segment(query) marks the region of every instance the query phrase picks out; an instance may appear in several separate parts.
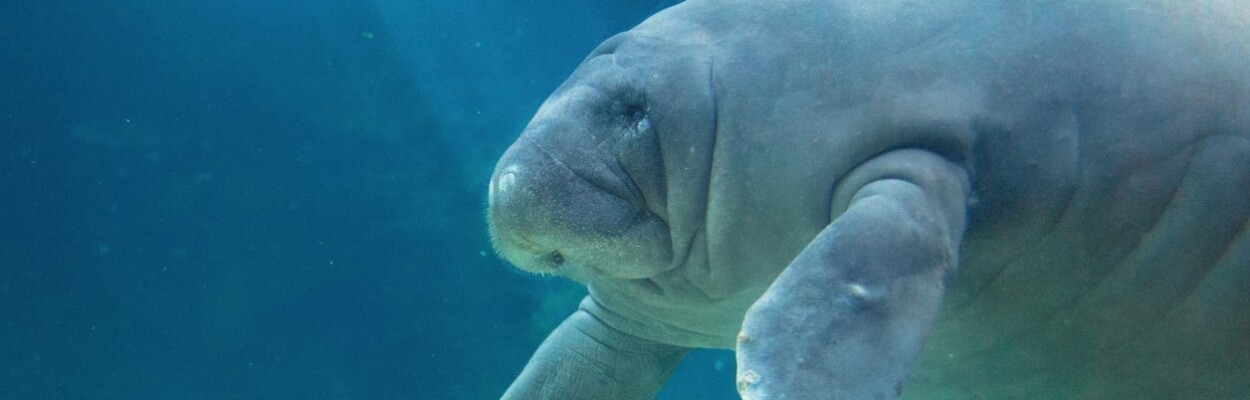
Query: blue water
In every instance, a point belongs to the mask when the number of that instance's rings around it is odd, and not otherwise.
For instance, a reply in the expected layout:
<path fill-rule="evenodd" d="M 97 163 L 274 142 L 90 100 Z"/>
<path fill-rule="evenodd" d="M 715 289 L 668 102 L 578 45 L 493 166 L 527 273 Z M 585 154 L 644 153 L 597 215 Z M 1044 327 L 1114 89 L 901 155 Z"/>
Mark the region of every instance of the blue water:
<path fill-rule="evenodd" d="M 497 399 L 548 331 L 573 309 L 582 289 L 566 282 L 523 275 L 505 264 L 489 248 L 482 216 L 486 180 L 495 162 L 538 105 L 598 42 L 635 24 L 672 1 L 523 2 L 442 0 L 158 1 L 25 0 L 0 4 L 0 399 Z M 690 355 L 660 399 L 732 399 L 733 354 L 708 351 Z"/>

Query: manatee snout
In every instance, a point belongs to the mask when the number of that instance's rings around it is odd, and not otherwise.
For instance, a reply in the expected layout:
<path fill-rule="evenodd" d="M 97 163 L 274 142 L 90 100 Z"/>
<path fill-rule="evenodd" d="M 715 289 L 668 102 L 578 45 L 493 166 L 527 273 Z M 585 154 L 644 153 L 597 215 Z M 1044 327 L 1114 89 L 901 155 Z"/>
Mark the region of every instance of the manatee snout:
<path fill-rule="evenodd" d="M 535 273 L 556 273 L 564 260 L 556 245 L 559 240 L 556 234 L 560 229 L 560 217 L 561 199 L 566 199 L 568 195 L 556 195 L 561 192 L 569 192 L 573 174 L 532 143 L 522 141 L 511 147 L 501 159 L 490 181 L 488 193 L 488 209 L 487 214 L 492 241 L 497 251 L 504 257 L 520 268 Z"/>
<path fill-rule="evenodd" d="M 522 270 L 543 274 L 557 274 L 577 278 L 596 276 L 619 278 L 645 278 L 670 268 L 671 250 L 667 225 L 640 205 L 625 191 L 614 189 L 621 178 L 609 173 L 579 166 L 588 162 L 572 157 L 560 159 L 561 152 L 550 143 L 541 144 L 526 133 L 502 156 L 489 184 L 487 217 L 493 244 L 499 254 Z"/>

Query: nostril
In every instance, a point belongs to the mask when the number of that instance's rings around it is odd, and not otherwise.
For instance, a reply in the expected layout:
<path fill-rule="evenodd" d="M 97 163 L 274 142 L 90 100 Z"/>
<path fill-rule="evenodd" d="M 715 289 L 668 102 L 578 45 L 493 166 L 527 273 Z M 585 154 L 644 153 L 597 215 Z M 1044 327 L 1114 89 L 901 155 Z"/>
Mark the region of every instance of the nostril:
<path fill-rule="evenodd" d="M 491 181 L 488 192 L 488 201 L 491 205 L 495 205 L 499 195 L 500 196 L 511 190 L 517 179 L 517 166 L 509 166 L 499 175 Z"/>

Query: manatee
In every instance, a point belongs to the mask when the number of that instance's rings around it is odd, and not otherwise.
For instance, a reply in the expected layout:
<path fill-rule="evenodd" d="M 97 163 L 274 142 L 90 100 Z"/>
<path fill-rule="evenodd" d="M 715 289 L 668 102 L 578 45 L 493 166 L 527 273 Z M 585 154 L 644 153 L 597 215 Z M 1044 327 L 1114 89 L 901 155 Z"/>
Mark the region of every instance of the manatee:
<path fill-rule="evenodd" d="M 550 97 L 499 161 L 490 183 L 487 217 L 494 246 L 501 256 L 524 271 L 567 277 L 589 288 L 578 310 L 549 335 L 503 397 L 507 399 L 644 399 L 654 397 L 684 355 L 694 348 L 735 349 L 738 390 L 744 399 L 967 399 L 1250 398 L 1250 48 L 1250 10 L 1241 1 L 977 1 L 691 0 L 667 9 L 598 46 Z"/>

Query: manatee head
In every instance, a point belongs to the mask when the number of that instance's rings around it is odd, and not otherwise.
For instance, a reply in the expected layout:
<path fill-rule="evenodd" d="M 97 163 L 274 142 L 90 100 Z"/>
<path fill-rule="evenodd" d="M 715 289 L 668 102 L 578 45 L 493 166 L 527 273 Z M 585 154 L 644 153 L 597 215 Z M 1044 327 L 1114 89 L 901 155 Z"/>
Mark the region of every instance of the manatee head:
<path fill-rule="evenodd" d="M 666 171 L 684 170 L 672 144 L 684 136 L 711 137 L 715 119 L 710 79 L 710 60 L 696 35 L 676 36 L 649 34 L 646 25 L 613 37 L 598 47 L 544 103 L 515 143 L 503 154 L 489 183 L 489 207 L 487 212 L 493 244 L 500 255 L 525 271 L 563 275 L 581 281 L 597 277 L 632 279 L 648 278 L 680 266 L 685 249 L 674 250 L 674 244 L 688 245 L 689 239 L 674 237 L 669 204 L 674 191 Z"/>

